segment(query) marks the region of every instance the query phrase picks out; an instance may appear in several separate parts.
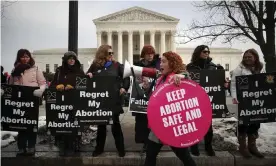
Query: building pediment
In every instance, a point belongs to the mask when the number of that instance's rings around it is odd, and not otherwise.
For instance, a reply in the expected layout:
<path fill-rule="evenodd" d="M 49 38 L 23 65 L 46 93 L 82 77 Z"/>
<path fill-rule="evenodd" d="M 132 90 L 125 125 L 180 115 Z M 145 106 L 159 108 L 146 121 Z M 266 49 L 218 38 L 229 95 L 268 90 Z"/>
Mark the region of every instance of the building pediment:
<path fill-rule="evenodd" d="M 111 14 L 98 18 L 94 20 L 93 19 L 94 23 L 101 22 L 178 22 L 179 20 L 179 19 L 169 16 L 159 13 L 146 9 L 139 7 L 133 7 L 128 9 L 127 9 Z"/>

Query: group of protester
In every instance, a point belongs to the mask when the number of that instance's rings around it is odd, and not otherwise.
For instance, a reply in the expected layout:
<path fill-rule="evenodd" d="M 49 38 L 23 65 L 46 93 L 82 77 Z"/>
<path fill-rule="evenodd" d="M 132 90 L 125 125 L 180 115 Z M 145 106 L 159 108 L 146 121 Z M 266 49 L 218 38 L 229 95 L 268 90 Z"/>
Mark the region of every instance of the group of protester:
<path fill-rule="evenodd" d="M 91 78 L 94 76 L 115 76 L 119 79 L 116 86 L 118 97 L 117 106 L 113 114 L 113 124 L 111 125 L 116 147 L 120 157 L 124 157 L 125 153 L 124 138 L 119 119 L 120 114 L 124 112 L 122 108 L 121 96 L 127 92 L 130 85 L 130 78 L 123 78 L 123 73 L 124 65 L 116 61 L 113 55 L 112 47 L 108 45 L 102 45 L 97 50 L 94 60 L 89 69 L 86 73 L 82 70 L 77 55 L 71 51 L 65 53 L 62 59 L 62 65 L 57 68 L 53 80 L 50 85 L 50 88 L 55 88 L 59 91 L 66 91 L 74 88 L 76 75 L 86 75 Z M 184 66 L 182 59 L 177 53 L 171 51 L 163 53 L 161 57 L 155 51 L 154 47 L 150 45 L 145 45 L 141 52 L 141 60 L 135 65 L 144 67 L 155 68 L 161 72 L 161 76 L 154 79 L 153 83 L 149 84 L 148 80 L 143 80 L 143 87 L 149 98 L 153 90 L 153 86 L 157 87 L 163 84 L 171 81 L 175 84 L 179 84 L 179 79 L 189 79 L 187 76 L 189 70 L 223 70 L 223 67 L 214 64 L 210 55 L 210 50 L 208 46 L 204 45 L 197 46 L 194 51 L 192 56 L 191 61 L 188 65 Z M 36 67 L 35 62 L 30 52 L 26 49 L 20 49 L 17 54 L 13 69 L 8 84 L 30 86 L 41 87 L 33 92 L 36 97 L 41 97 L 46 87 L 46 81 L 41 71 Z M 152 166 L 156 165 L 156 158 L 163 144 L 155 135 L 148 126 L 147 114 L 132 113 L 135 118 L 135 142 L 144 144 L 143 148 L 146 153 L 145 166 Z M 257 53 L 254 49 L 248 49 L 243 55 L 243 59 L 233 72 L 231 80 L 231 93 L 234 105 L 238 103 L 236 95 L 235 76 L 257 74 L 265 71 Z M 237 134 L 239 143 L 239 151 L 245 157 L 250 157 L 254 155 L 261 158 L 265 157 L 257 150 L 256 141 L 258 137 L 258 130 L 261 124 L 255 124 L 251 125 L 239 125 Z M 18 155 L 34 155 L 37 133 L 19 132 L 18 137 Z M 77 144 L 79 137 L 60 135 L 55 137 L 57 145 L 64 149 L 64 153 L 68 153 L 74 151 L 74 145 Z M 99 125 L 98 128 L 96 142 L 96 147 L 92 155 L 95 157 L 103 153 L 106 139 L 106 125 Z M 176 156 L 186 165 L 195 166 L 195 162 L 190 154 L 189 148 L 181 148 L 171 147 Z M 216 156 L 212 146 L 213 134 L 212 124 L 204 139 L 206 152 L 210 156 Z M 197 144 L 190 147 L 191 153 L 196 156 L 200 155 Z M 248 143 L 246 143 L 246 137 L 248 137 Z M 226 83 L 225 88 L 229 87 Z"/>

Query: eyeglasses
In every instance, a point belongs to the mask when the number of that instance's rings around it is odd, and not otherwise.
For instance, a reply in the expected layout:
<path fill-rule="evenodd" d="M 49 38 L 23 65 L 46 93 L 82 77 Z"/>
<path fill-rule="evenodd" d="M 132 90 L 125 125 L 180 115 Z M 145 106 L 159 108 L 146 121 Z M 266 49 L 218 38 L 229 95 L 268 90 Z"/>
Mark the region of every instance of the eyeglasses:
<path fill-rule="evenodd" d="M 113 52 L 108 52 L 109 55 L 113 55 L 115 53 Z"/>
<path fill-rule="evenodd" d="M 210 54 L 210 51 L 201 51 L 206 54 L 206 53 Z"/>

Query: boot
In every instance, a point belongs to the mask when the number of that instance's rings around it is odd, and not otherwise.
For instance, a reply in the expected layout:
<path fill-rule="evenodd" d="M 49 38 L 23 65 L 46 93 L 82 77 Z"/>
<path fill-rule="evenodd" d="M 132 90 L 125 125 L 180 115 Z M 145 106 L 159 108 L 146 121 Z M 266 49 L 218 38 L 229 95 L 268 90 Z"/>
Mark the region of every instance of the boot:
<path fill-rule="evenodd" d="M 239 147 L 239 151 L 243 157 L 247 158 L 251 158 L 252 156 L 248 150 L 247 146 L 246 145 L 246 135 L 244 134 L 242 134 L 238 136 Z"/>
<path fill-rule="evenodd" d="M 191 150 L 190 148 L 192 155 L 197 156 L 201 155 L 200 154 L 198 147 L 198 145 L 196 144 L 192 146 L 191 145 Z"/>
<path fill-rule="evenodd" d="M 21 156 L 26 154 L 26 149 L 19 149 L 18 153 L 17 151 L 17 156 Z"/>
<path fill-rule="evenodd" d="M 204 139 L 205 146 L 205 150 L 208 156 L 215 156 L 215 153 L 213 149 L 212 144 L 213 133 L 212 126 L 209 128 L 209 130 L 205 136 Z"/>
<path fill-rule="evenodd" d="M 119 157 L 124 157 L 126 153 L 125 153 L 124 149 L 123 151 L 119 151 L 119 153 L 118 151 Z"/>
<path fill-rule="evenodd" d="M 248 138 L 248 149 L 251 154 L 259 158 L 264 158 L 264 154 L 263 156 L 259 151 L 256 146 L 256 139 L 257 139 L 256 135 L 252 134 L 254 135 L 249 135 Z"/>
<path fill-rule="evenodd" d="M 142 148 L 142 153 L 146 153 L 147 148 L 147 144 L 145 142 Z"/>
<path fill-rule="evenodd" d="M 93 157 L 96 157 L 102 154 L 103 152 L 103 150 L 101 150 L 95 149 L 93 153 L 92 154 Z"/>
<path fill-rule="evenodd" d="M 26 154 L 30 156 L 33 156 L 35 153 L 35 148 L 28 148 Z"/>
<path fill-rule="evenodd" d="M 64 155 L 65 156 L 70 157 L 74 156 L 75 153 L 74 144 L 71 139 L 70 141 L 66 142 L 65 146 Z"/>
<path fill-rule="evenodd" d="M 124 146 L 121 146 L 121 148 L 117 148 L 119 156 L 120 157 L 124 157 L 126 153 L 125 150 Z"/>

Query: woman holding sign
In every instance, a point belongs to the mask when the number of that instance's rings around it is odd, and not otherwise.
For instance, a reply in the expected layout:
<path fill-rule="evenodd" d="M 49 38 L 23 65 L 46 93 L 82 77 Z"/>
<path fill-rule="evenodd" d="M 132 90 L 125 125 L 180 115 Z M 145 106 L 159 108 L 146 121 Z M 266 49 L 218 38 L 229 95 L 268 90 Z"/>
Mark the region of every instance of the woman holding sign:
<path fill-rule="evenodd" d="M 261 73 L 265 73 L 265 69 L 262 63 L 260 62 L 258 52 L 254 49 L 250 49 L 246 51 L 245 50 L 242 61 L 233 72 L 232 74 L 231 83 L 231 95 L 233 99 L 233 104 L 238 104 L 237 98 L 236 85 L 236 76 L 247 75 L 257 74 Z M 238 132 L 239 150 L 242 155 L 246 158 L 250 158 L 252 154 L 260 158 L 261 158 L 265 157 L 258 151 L 256 144 L 256 140 L 258 137 L 258 131 L 260 127 L 260 124 L 252 124 L 248 125 L 238 125 Z M 248 145 L 246 145 L 246 139 L 248 136 Z"/>
<path fill-rule="evenodd" d="M 113 116 L 112 133 L 114 137 L 115 141 L 115 144 L 121 158 L 125 156 L 124 138 L 119 119 L 120 114 L 124 112 L 122 106 L 122 101 L 120 97 L 121 96 L 127 91 L 130 85 L 130 81 L 129 78 L 123 79 L 123 69 L 124 69 L 123 65 L 118 62 L 114 60 L 112 47 L 108 45 L 103 45 L 98 48 L 98 49 L 94 60 L 89 69 L 87 73 L 87 75 L 91 78 L 94 76 L 114 76 L 118 78 L 118 81 L 116 85 L 117 87 L 118 94 L 118 98 L 112 100 L 117 100 L 117 104 L 116 111 L 113 111 Z M 99 155 L 103 153 L 106 139 L 106 125 L 98 125 L 96 144 L 97 144 L 93 153 L 94 157 Z"/>
<path fill-rule="evenodd" d="M 143 113 L 138 113 L 136 112 L 131 114 L 134 116 L 135 116 L 135 142 L 138 143 L 143 143 L 143 152 L 147 151 L 146 150 L 147 145 L 148 137 L 150 131 L 148 128 L 148 124 L 147 115 Z M 136 64 L 135 65 L 137 66 L 151 68 L 155 68 L 159 70 L 160 64 L 160 59 L 158 53 L 156 56 L 155 51 L 155 49 L 150 45 L 145 45 L 142 50 L 141 53 L 141 57 L 142 59 Z M 143 88 L 149 86 L 149 82 L 148 84 L 146 78 L 145 79 L 144 77 L 142 86 Z M 156 78 L 155 78 L 153 82 L 155 82 Z"/>
<path fill-rule="evenodd" d="M 185 70 L 184 69 L 184 68 L 181 57 L 177 54 L 173 52 L 167 52 L 165 53 L 164 53 L 161 59 L 160 70 L 162 75 L 161 76 L 156 82 L 156 90 L 160 86 L 164 84 L 169 82 L 174 81 L 174 83 L 179 84 L 181 78 L 185 78 L 185 76 L 183 75 L 178 75 Z M 163 143 L 157 138 L 153 132 L 152 130 L 149 135 L 149 139 L 147 149 L 145 162 L 144 166 L 155 166 L 156 164 L 156 158 L 161 149 L 163 145 Z M 179 148 L 171 146 L 171 148 L 176 155 L 184 164 L 185 165 L 191 166 L 195 166 L 196 165 L 194 160 L 193 159 L 190 155 L 188 148 Z M 148 112 L 151 111 L 159 111 L 157 110 L 148 110 Z M 186 71 L 185 73 L 181 73 L 183 74 L 187 74 Z"/>
<path fill-rule="evenodd" d="M 9 84 L 27 86 L 36 87 L 40 87 L 40 88 L 34 91 L 34 96 L 41 97 L 46 87 L 46 81 L 44 77 L 42 72 L 35 66 L 35 62 L 31 55 L 31 53 L 26 49 L 20 49 L 17 53 L 16 61 L 15 61 L 14 65 L 9 82 Z M 35 153 L 35 147 L 37 135 L 37 133 L 33 132 L 18 132 L 18 148 L 19 150 L 18 155 L 34 155 Z M 28 148 L 27 146 L 28 143 Z"/>
<path fill-rule="evenodd" d="M 62 58 L 62 65 L 57 68 L 55 73 L 54 78 L 50 85 L 50 88 L 56 88 L 56 90 L 60 91 L 69 90 L 75 88 L 76 82 L 76 76 L 78 76 L 85 75 L 84 71 L 81 69 L 81 65 L 77 57 L 76 53 L 72 51 L 67 51 Z M 63 152 L 66 153 L 65 155 L 69 154 L 74 152 L 74 146 L 73 146 L 75 143 L 75 148 L 78 148 L 80 138 L 76 139 L 76 136 L 72 135 L 61 135 L 63 134 L 55 136 L 55 140 L 60 148 L 62 144 L 63 146 Z"/>
<path fill-rule="evenodd" d="M 210 51 L 208 46 L 204 45 L 200 45 L 196 47 L 192 55 L 191 64 L 190 62 L 187 66 L 187 70 L 189 71 L 194 70 L 215 70 L 224 69 L 222 68 L 224 67 L 215 65 L 212 61 L 212 58 L 210 58 Z M 212 125 L 211 125 L 208 132 L 207 133 L 204 138 L 205 148 L 206 151 L 209 156 L 215 156 L 215 153 L 212 147 L 213 132 Z M 197 143 L 196 145 L 191 146 L 191 153 L 196 156 L 199 156 L 200 154 Z"/>

